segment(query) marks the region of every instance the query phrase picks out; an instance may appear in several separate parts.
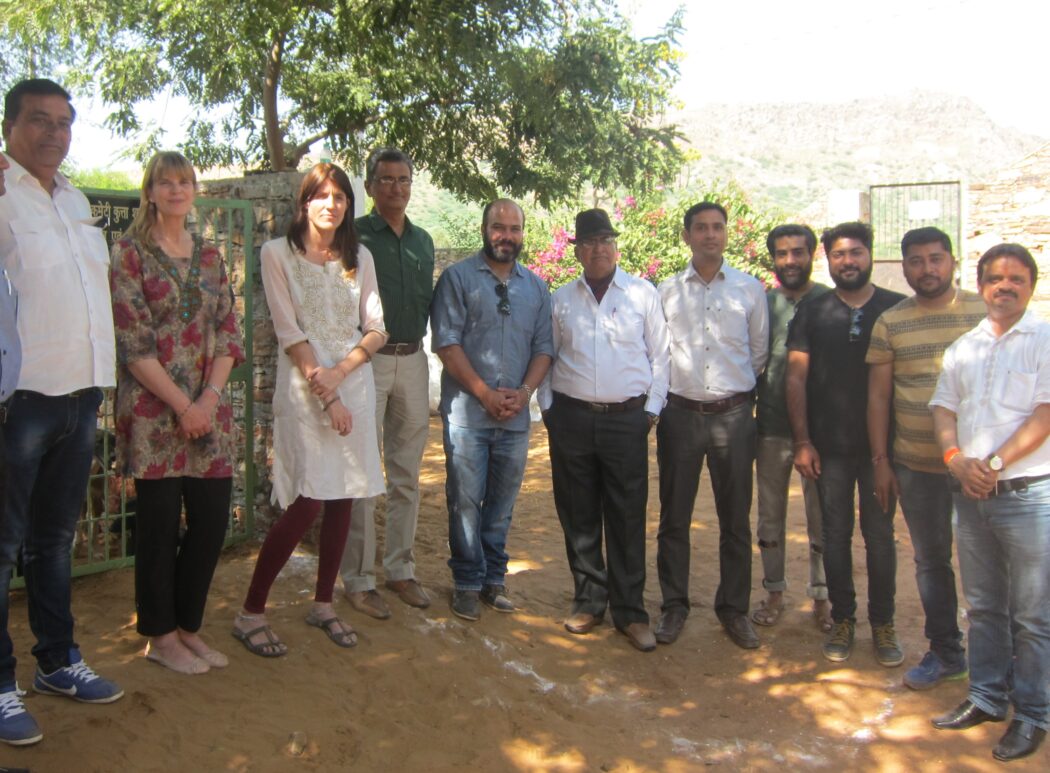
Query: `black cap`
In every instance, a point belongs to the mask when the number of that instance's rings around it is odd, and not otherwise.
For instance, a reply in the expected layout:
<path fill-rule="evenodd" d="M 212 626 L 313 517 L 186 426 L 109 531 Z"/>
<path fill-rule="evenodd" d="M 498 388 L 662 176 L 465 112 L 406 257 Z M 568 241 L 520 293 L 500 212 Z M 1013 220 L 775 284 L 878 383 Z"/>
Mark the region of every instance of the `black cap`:
<path fill-rule="evenodd" d="M 618 236 L 618 232 L 613 228 L 607 212 L 599 207 L 578 213 L 575 220 L 575 235 L 567 240 L 574 245 L 579 240 L 585 240 L 594 236 L 607 235 Z"/>

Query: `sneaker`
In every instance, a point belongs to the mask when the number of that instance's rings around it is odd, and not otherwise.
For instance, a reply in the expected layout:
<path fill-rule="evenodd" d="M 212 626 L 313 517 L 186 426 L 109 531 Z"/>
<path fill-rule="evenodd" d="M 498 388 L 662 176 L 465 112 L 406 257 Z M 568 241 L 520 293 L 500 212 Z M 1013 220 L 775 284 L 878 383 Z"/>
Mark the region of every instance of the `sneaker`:
<path fill-rule="evenodd" d="M 480 594 L 480 600 L 493 609 L 502 613 L 511 613 L 517 610 L 508 597 L 505 586 L 501 585 L 486 585 Z"/>
<path fill-rule="evenodd" d="M 459 617 L 471 621 L 476 621 L 480 619 L 479 592 L 477 591 L 454 590 L 451 603 L 451 609 L 454 614 Z"/>
<path fill-rule="evenodd" d="M 825 658 L 834 662 L 840 662 L 848 659 L 852 651 L 855 632 L 855 623 L 850 620 L 836 622 L 823 644 L 822 652 Z"/>
<path fill-rule="evenodd" d="M 928 651 L 923 657 L 920 663 L 907 671 L 903 678 L 904 685 L 914 690 L 925 690 L 930 689 L 945 681 L 949 681 L 965 679 L 969 675 L 965 662 L 959 665 L 953 666 L 946 664 L 933 651 Z"/>
<path fill-rule="evenodd" d="M 78 649 L 72 648 L 69 654 L 70 665 L 59 669 L 50 674 L 43 674 L 38 667 L 32 688 L 39 693 L 69 697 L 80 702 L 104 704 L 116 701 L 124 695 L 124 691 L 116 684 L 99 676 L 84 662 Z"/>
<path fill-rule="evenodd" d="M 892 622 L 884 625 L 872 625 L 873 641 L 876 658 L 880 665 L 887 667 L 895 667 L 903 664 L 904 656 Z"/>
<path fill-rule="evenodd" d="M 35 744 L 41 740 L 43 735 L 37 723 L 25 708 L 21 698 L 24 693 L 18 689 L 16 684 L 0 688 L 0 740 L 11 745 L 19 746 Z"/>

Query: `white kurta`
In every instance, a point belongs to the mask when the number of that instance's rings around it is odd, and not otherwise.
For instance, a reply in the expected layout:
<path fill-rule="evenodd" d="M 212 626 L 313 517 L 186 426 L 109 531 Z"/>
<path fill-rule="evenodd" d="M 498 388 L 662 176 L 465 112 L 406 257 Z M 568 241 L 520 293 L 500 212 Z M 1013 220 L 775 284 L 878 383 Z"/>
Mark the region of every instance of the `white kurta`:
<path fill-rule="evenodd" d="M 274 428 L 273 501 L 286 508 L 300 496 L 321 500 L 372 497 L 386 491 L 378 451 L 375 421 L 375 395 L 372 368 L 367 362 L 350 373 L 338 387 L 339 398 L 352 415 L 352 430 L 345 438 L 333 430 L 318 398 L 310 392 L 309 384 L 286 352 L 291 346 L 308 340 L 321 367 L 331 367 L 344 358 L 370 329 L 385 333 L 373 259 L 367 248 L 359 246 L 357 275 L 348 278 L 340 262 L 334 261 L 321 266 L 309 262 L 290 248 L 286 238 L 267 241 L 261 253 L 263 283 L 280 350 L 273 402 Z"/>

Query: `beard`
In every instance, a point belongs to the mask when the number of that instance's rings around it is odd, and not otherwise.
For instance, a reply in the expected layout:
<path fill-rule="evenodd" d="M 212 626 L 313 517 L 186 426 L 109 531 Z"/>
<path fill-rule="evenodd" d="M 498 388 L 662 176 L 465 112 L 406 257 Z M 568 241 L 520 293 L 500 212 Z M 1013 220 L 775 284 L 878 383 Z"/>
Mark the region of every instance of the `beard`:
<path fill-rule="evenodd" d="M 831 274 L 833 282 L 837 288 L 848 291 L 858 290 L 865 286 L 870 280 L 873 272 L 874 264 L 873 262 L 869 264 L 866 270 L 860 270 L 855 278 L 847 279 L 835 273 Z"/>
<path fill-rule="evenodd" d="M 781 269 L 774 268 L 774 273 L 780 284 L 784 289 L 791 290 L 797 290 L 803 287 L 809 282 L 812 271 L 812 262 L 802 267 L 790 267 L 797 268 L 797 273 L 791 274 L 787 273 L 788 266 Z"/>
<path fill-rule="evenodd" d="M 934 299 L 939 297 L 949 290 L 953 284 L 953 280 L 950 276 L 947 280 L 938 284 L 932 289 L 928 289 L 922 286 L 921 281 L 915 286 L 911 286 L 916 295 L 928 299 Z"/>
<path fill-rule="evenodd" d="M 483 252 L 489 259 L 498 263 L 509 263 L 515 261 L 519 256 L 523 247 L 522 243 L 517 243 L 509 239 L 505 239 L 495 243 L 491 241 L 487 234 L 483 234 Z M 502 249 L 502 252 L 498 252 L 497 249 Z"/>

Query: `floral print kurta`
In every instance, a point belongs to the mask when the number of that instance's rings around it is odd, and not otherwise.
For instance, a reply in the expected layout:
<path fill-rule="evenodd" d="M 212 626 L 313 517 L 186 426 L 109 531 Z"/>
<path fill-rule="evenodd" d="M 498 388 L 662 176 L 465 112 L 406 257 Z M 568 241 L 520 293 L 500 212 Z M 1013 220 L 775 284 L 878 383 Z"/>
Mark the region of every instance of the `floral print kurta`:
<path fill-rule="evenodd" d="M 112 247 L 111 284 L 118 365 L 118 380 L 115 413 L 117 471 L 133 478 L 154 479 L 183 476 L 209 478 L 232 477 L 236 456 L 237 432 L 228 398 L 225 394 L 215 410 L 212 433 L 195 441 L 180 437 L 174 410 L 142 386 L 130 372 L 127 363 L 155 357 L 178 387 L 194 401 L 205 387 L 216 357 L 232 356 L 235 366 L 245 360 L 242 339 L 235 315 L 233 296 L 220 252 L 194 234 L 194 252 L 199 254 L 200 305 L 187 320 L 180 317 L 180 288 L 150 250 L 134 240 L 122 239 Z M 183 265 L 178 267 L 183 280 L 191 266 Z"/>

